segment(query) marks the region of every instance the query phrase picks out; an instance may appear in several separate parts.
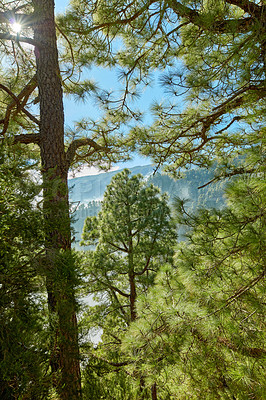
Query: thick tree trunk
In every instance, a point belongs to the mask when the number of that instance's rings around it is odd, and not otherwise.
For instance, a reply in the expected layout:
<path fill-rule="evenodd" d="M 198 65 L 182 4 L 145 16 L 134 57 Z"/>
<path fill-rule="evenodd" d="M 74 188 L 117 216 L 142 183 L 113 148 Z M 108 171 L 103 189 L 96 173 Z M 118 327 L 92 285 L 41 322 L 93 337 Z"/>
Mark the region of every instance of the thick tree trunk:
<path fill-rule="evenodd" d="M 71 260 L 71 236 L 68 199 L 67 176 L 68 169 L 64 147 L 64 126 L 63 95 L 58 60 L 54 14 L 54 0 L 33 0 L 36 19 L 34 27 L 34 38 L 40 45 L 35 51 L 40 104 L 40 143 L 43 183 L 43 207 L 45 219 L 46 258 L 45 269 L 49 308 L 54 331 L 55 341 L 52 346 L 54 350 L 51 358 L 51 366 L 55 376 L 55 382 L 58 394 L 62 400 L 73 400 L 81 398 L 81 392 L 79 358 L 77 326 L 73 285 L 73 278 L 74 266 Z"/>

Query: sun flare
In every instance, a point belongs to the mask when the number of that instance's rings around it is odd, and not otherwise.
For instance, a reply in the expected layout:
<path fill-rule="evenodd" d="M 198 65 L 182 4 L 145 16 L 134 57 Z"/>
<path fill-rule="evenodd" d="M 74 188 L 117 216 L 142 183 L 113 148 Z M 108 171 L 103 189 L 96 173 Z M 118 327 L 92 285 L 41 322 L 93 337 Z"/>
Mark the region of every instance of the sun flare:
<path fill-rule="evenodd" d="M 20 32 L 22 27 L 20 26 L 22 25 L 16 22 L 15 22 L 11 24 L 12 31 L 15 33 L 19 33 Z"/>

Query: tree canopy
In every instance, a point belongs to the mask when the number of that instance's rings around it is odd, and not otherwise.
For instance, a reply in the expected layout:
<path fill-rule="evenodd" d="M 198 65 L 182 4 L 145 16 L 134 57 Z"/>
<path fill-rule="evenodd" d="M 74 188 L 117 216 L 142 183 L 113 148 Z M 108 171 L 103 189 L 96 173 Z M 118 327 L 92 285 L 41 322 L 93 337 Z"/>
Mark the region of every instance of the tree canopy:
<path fill-rule="evenodd" d="M 263 1 L 234 0 L 176 1 L 137 1 L 127 2 L 105 1 L 82 4 L 72 1 L 72 9 L 63 20 L 67 32 L 73 41 L 73 48 L 79 52 L 77 62 L 85 64 L 92 54 L 86 49 L 99 38 L 103 44 L 98 50 L 99 63 L 119 66 L 125 87 L 124 95 L 115 104 L 116 110 L 123 109 L 129 115 L 138 118 L 138 114 L 130 113 L 128 100 L 137 94 L 139 88 L 152 83 L 154 70 L 161 71 L 160 80 L 167 96 L 161 103 L 153 104 L 151 110 L 155 121 L 148 127 L 137 122 L 131 132 L 132 144 L 144 154 L 152 157 L 157 164 L 166 163 L 166 169 L 176 175 L 180 167 L 191 164 L 208 167 L 215 159 L 224 167 L 224 175 L 242 173 L 242 168 L 234 162 L 238 155 L 252 151 L 253 147 L 257 146 L 265 132 L 265 45 L 266 41 L 265 24 L 265 5 Z M 243 169 L 251 171 L 256 167 L 249 162 Z M 118 37 L 122 42 L 122 47 L 113 43 L 113 39 Z M 108 107 L 112 109 L 112 101 Z"/>
<path fill-rule="evenodd" d="M 41 399 L 47 396 L 49 385 L 49 376 L 45 377 L 45 370 L 49 365 L 47 356 L 48 344 L 48 335 L 42 331 L 47 321 L 47 311 L 42 296 L 44 285 L 40 262 L 44 252 L 42 246 L 44 240 L 41 226 L 42 214 L 35 206 L 36 196 L 40 190 L 39 185 L 34 184 L 29 166 L 20 151 L 12 152 L 1 145 L 0 150 L 0 316 L 0 374 L 1 378 L 0 389 L 0 399 L 7 400 L 13 398 L 18 398 L 26 393 L 28 396 L 37 397 Z"/>
<path fill-rule="evenodd" d="M 227 189 L 228 206 L 222 210 L 204 210 L 193 215 L 187 215 L 182 201 L 178 203 L 180 223 L 184 224 L 190 228 L 187 241 L 179 244 L 175 256 L 175 268 L 164 267 L 157 276 L 155 285 L 138 301 L 137 312 L 140 318 L 131 325 L 128 335 L 124 337 L 124 352 L 127 348 L 131 356 L 135 358 L 136 367 L 151 381 L 156 380 L 159 394 L 164 398 L 193 399 L 203 398 L 238 399 L 254 398 L 262 400 L 265 396 L 265 384 L 263 374 L 263 367 L 265 360 L 265 328 L 263 299 L 264 293 L 265 259 L 265 186 L 258 177 L 249 177 L 238 181 Z"/>
<path fill-rule="evenodd" d="M 127 171 L 118 176 L 107 192 L 100 216 L 87 221 L 84 240 L 97 242 L 96 251 L 87 253 L 89 292 L 101 293 L 103 303 L 96 306 L 97 313 L 88 317 L 87 327 L 103 323 L 103 338 L 115 340 L 99 348 L 100 359 L 88 345 L 88 355 L 94 355 L 87 367 L 87 378 L 94 386 L 85 395 L 93 397 L 99 381 L 95 375 L 106 370 L 106 363 L 121 370 L 119 389 L 111 378 L 115 396 L 131 396 L 131 378 L 136 378 L 139 397 L 157 400 L 158 396 L 181 398 L 217 397 L 223 399 L 265 398 L 261 372 L 263 356 L 262 283 L 265 272 L 263 238 L 263 224 L 265 216 L 265 142 L 266 6 L 264 0 L 192 0 L 72 1 L 66 13 L 56 18 L 54 14 L 55 0 L 0 1 L 0 50 L 1 54 L 0 113 L 0 182 L 1 188 L 0 221 L 1 293 L 2 322 L 0 344 L 1 395 L 7 397 L 53 396 L 62 400 L 79 400 L 82 394 L 76 296 L 80 263 L 71 248 L 71 224 L 67 180 L 69 168 L 85 163 L 105 168 L 119 159 L 126 159 L 132 150 L 150 156 L 158 169 L 162 164 L 173 176 L 179 176 L 184 168 L 216 166 L 215 180 L 242 174 L 242 180 L 232 180 L 227 192 L 228 206 L 222 210 L 202 210 L 190 216 L 182 200 L 176 204 L 180 213 L 179 222 L 189 234 L 187 242 L 178 244 L 174 267 L 171 262 L 175 235 L 166 197 L 160 197 L 156 188 L 144 186 L 139 177 L 132 178 Z M 102 109 L 95 118 L 85 118 L 70 129 L 65 128 L 63 95 L 73 95 L 84 100 L 88 94 L 93 95 Z M 123 90 L 116 94 L 97 86 L 81 72 L 92 65 L 118 69 Z M 151 106 L 152 123 L 146 124 L 135 101 L 157 76 L 167 98 Z M 37 157 L 42 183 L 42 200 L 36 204 L 36 190 L 25 172 Z M 40 336 L 41 326 L 48 328 L 48 335 Z M 21 341 L 16 341 L 14 334 L 21 332 Z M 41 290 L 45 281 L 46 295 Z M 104 389 L 101 396 L 110 396 Z"/>

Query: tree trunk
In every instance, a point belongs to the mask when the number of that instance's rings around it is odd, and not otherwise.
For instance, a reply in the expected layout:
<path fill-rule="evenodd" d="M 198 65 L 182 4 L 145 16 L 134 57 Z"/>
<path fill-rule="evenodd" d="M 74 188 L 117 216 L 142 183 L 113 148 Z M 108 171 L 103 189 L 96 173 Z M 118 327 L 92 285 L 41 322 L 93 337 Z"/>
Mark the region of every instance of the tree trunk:
<path fill-rule="evenodd" d="M 54 333 L 55 341 L 52 346 L 51 366 L 55 376 L 55 384 L 61 400 L 73 400 L 81 398 L 81 391 L 77 323 L 75 311 L 74 286 L 73 281 L 74 263 L 71 259 L 71 237 L 69 211 L 67 179 L 68 169 L 64 147 L 64 126 L 63 95 L 59 68 L 54 15 L 54 0 L 33 0 L 35 14 L 34 37 L 39 46 L 35 48 L 40 105 L 40 143 L 43 184 L 43 206 L 45 221 L 45 234 L 46 254 L 45 269 L 48 297 L 48 302 Z"/>
<path fill-rule="evenodd" d="M 151 394 L 152 400 L 157 400 L 157 387 L 156 383 L 154 383 L 151 388 Z"/>
<path fill-rule="evenodd" d="M 132 233 L 130 217 L 130 209 L 128 205 L 128 214 L 129 218 L 127 222 L 128 224 L 128 235 L 129 239 L 128 244 L 128 274 L 130 290 L 130 322 L 132 322 L 136 320 L 137 316 L 135 307 L 136 303 L 137 296 L 136 289 L 136 283 L 135 281 L 136 277 L 134 269 L 133 248 L 133 244 Z"/>
<path fill-rule="evenodd" d="M 136 310 L 135 305 L 136 307 L 136 301 L 137 297 L 136 290 L 135 276 L 134 272 L 130 273 L 129 272 L 129 276 L 130 294 L 130 320 L 131 322 L 135 321 L 137 317 Z"/>

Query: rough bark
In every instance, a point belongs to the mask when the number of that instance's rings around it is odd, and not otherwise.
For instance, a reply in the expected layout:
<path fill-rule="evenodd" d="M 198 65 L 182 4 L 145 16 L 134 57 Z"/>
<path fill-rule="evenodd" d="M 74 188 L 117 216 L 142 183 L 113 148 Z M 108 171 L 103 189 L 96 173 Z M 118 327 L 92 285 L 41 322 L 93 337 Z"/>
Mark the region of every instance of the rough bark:
<path fill-rule="evenodd" d="M 136 305 L 137 294 L 136 291 L 136 275 L 134 269 L 133 249 L 133 245 L 131 225 L 130 219 L 129 217 L 128 226 L 129 224 L 128 235 L 129 239 L 128 246 L 128 257 L 129 271 L 128 278 L 129 276 L 130 296 L 130 320 L 131 322 L 135 321 L 137 317 L 135 305 Z M 128 206 L 128 215 L 130 215 L 130 210 Z"/>
<path fill-rule="evenodd" d="M 136 291 L 135 276 L 134 272 L 129 274 L 130 293 L 130 321 L 132 322 L 136 320 L 137 316 L 135 307 L 136 303 L 136 300 L 137 296 Z"/>
<path fill-rule="evenodd" d="M 71 248 L 71 236 L 69 212 L 67 180 L 68 165 L 64 148 L 64 126 L 63 95 L 58 60 L 54 14 L 54 0 L 33 0 L 36 22 L 33 26 L 34 32 L 34 40 L 42 45 L 35 48 L 37 71 L 37 78 L 40 102 L 40 124 L 39 143 L 41 155 L 43 184 L 43 207 L 45 219 L 46 251 L 46 261 L 44 271 L 46 278 L 49 308 L 54 326 L 54 334 L 55 342 L 53 346 L 54 351 L 51 358 L 51 364 L 55 377 L 55 384 L 59 395 L 62 400 L 73 400 L 81 398 L 81 392 L 79 358 L 77 327 L 73 283 L 72 279 L 73 271 L 69 271 L 66 261 Z"/>

